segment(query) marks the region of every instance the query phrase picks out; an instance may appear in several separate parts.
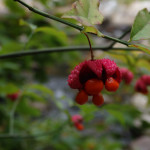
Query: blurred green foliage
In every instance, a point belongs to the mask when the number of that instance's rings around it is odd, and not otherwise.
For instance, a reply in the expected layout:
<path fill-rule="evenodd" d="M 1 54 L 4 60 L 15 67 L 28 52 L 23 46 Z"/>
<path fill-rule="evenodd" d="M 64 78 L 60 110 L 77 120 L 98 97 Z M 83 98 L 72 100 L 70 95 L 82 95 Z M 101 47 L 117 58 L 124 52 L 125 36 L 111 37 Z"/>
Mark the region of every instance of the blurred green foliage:
<path fill-rule="evenodd" d="M 123 83 L 121 83 L 119 90 L 114 94 L 104 91 L 103 93 L 106 98 L 106 104 L 101 107 L 97 107 L 92 104 L 88 104 L 81 106 L 75 105 L 73 99 L 74 95 L 71 97 L 69 96 L 70 92 L 68 87 L 67 95 L 65 92 L 59 98 L 56 91 L 44 85 L 53 77 L 62 77 L 66 79 L 71 69 L 83 59 L 88 59 L 88 53 L 75 52 L 57 53 L 44 54 L 33 56 L 29 56 L 12 59 L 0 60 L 0 146 L 0 150 L 14 150 L 18 149 L 23 150 L 103 150 L 122 150 L 127 149 L 131 141 L 140 136 L 150 127 L 150 124 L 142 119 L 144 112 L 140 110 L 132 104 L 132 97 L 136 95 L 134 88 L 135 80 L 143 74 L 150 74 L 150 66 L 149 68 L 150 58 L 148 55 L 138 52 L 132 52 L 113 51 L 109 52 L 95 52 L 95 58 L 99 59 L 104 57 L 114 59 L 119 66 L 128 68 L 134 73 L 135 78 L 132 84 L 128 86 Z M 49 20 L 35 14 L 31 14 L 19 5 L 9 0 L 4 0 L 4 6 L 8 9 L 8 13 L 0 16 L 0 55 L 15 52 L 33 50 L 37 50 L 47 48 L 74 45 L 87 45 L 87 39 L 82 35 L 72 29 Z M 8 93 L 13 93 L 20 90 L 21 94 L 19 98 L 19 103 L 15 112 L 14 129 L 16 137 L 9 136 L 10 113 L 15 103 L 10 100 L 7 96 Z M 37 2 L 47 11 L 49 11 L 55 15 L 59 15 L 56 8 L 63 7 L 75 1 L 71 0 L 56 1 L 48 0 L 38 0 Z M 84 119 L 85 130 L 81 132 L 76 130 L 70 119 L 72 115 L 78 113 L 82 115 Z M 135 122 L 138 119 L 142 125 L 136 126 Z M 7 138 L 3 135 L 8 135 L 8 138 Z M 92 42 L 94 45 L 94 40 Z"/>

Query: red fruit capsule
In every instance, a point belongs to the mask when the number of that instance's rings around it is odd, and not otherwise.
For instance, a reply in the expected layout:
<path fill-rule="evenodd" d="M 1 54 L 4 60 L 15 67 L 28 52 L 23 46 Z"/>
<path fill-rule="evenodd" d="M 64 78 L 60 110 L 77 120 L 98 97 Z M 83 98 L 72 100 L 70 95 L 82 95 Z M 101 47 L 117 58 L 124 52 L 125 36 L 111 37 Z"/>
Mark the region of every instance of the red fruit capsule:
<path fill-rule="evenodd" d="M 76 123 L 75 125 L 76 129 L 80 131 L 84 129 L 84 126 L 80 123 Z"/>
<path fill-rule="evenodd" d="M 97 79 L 92 79 L 88 80 L 85 84 L 85 88 L 84 86 L 86 92 L 90 95 L 95 95 L 101 92 L 103 88 L 103 86 L 104 86 L 102 81 Z"/>
<path fill-rule="evenodd" d="M 88 100 L 88 96 L 86 92 L 83 90 L 79 91 L 79 92 L 76 97 L 75 101 L 79 104 L 81 105 L 85 104 Z"/>
<path fill-rule="evenodd" d="M 19 96 L 19 92 L 15 92 L 17 93 L 7 94 L 7 97 L 12 101 L 18 100 L 17 99 Z"/>
<path fill-rule="evenodd" d="M 104 103 L 104 99 L 101 93 L 97 94 L 99 95 L 94 95 L 92 99 L 93 104 L 97 105 L 95 106 L 100 106 Z"/>
<path fill-rule="evenodd" d="M 114 92 L 119 88 L 119 84 L 113 77 L 109 77 L 106 81 L 105 83 L 105 87 L 108 91 L 113 92 Z"/>
<path fill-rule="evenodd" d="M 82 123 L 83 119 L 81 115 L 77 114 L 75 116 L 74 114 L 71 118 L 72 122 L 75 123 Z"/>

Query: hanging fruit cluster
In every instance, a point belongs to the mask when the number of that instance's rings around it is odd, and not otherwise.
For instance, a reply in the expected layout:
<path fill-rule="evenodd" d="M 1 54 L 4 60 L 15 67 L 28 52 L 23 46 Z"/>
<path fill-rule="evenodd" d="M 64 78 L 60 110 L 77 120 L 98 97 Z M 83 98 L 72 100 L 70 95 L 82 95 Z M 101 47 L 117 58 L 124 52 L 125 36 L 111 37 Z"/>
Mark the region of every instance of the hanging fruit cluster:
<path fill-rule="evenodd" d="M 75 116 L 74 114 L 71 118 L 72 121 L 77 130 L 81 131 L 82 130 L 84 129 L 83 123 L 83 119 L 81 115 L 77 114 Z"/>
<path fill-rule="evenodd" d="M 107 59 L 103 58 L 105 59 L 95 60 L 91 60 L 85 61 L 76 66 L 72 71 L 68 78 L 68 83 L 70 87 L 74 89 L 78 89 L 79 91 L 75 99 L 77 103 L 81 105 L 85 104 L 88 100 L 88 96 L 93 96 L 92 101 L 95 105 L 99 106 L 103 104 L 104 100 L 102 95 L 101 92 L 105 85 L 105 89 L 110 92 L 115 92 L 119 87 L 119 86 L 121 79 L 121 73 L 119 68 L 113 60 Z"/>
<path fill-rule="evenodd" d="M 125 82 L 125 84 L 130 84 L 132 81 L 134 76 L 132 72 L 126 68 L 120 68 L 120 69 L 122 76 L 122 80 L 126 81 Z"/>
<path fill-rule="evenodd" d="M 150 75 L 144 75 L 140 77 L 137 81 L 135 85 L 135 89 L 136 91 L 144 94 L 148 94 L 148 90 L 147 86 L 149 86 L 150 84 Z"/>

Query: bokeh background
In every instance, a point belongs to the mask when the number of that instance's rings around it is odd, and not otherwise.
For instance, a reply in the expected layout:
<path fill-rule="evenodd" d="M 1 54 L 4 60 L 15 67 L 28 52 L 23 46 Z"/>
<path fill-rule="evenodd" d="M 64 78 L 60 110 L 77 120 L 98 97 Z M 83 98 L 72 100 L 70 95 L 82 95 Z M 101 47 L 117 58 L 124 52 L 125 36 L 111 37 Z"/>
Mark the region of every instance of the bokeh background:
<path fill-rule="evenodd" d="M 127 86 L 123 81 L 118 91 L 114 93 L 110 93 L 106 91 L 103 92 L 105 103 L 102 107 L 97 107 L 90 103 L 81 106 L 77 105 L 74 101 L 77 91 L 69 88 L 67 81 L 68 76 L 73 68 L 82 61 L 90 59 L 90 55 L 89 51 L 77 51 L 63 52 L 57 52 L 14 58 L 4 59 L 0 59 L 0 150 L 92 150 L 150 150 L 150 94 L 146 95 L 136 92 L 134 88 L 136 80 L 142 75 L 146 74 L 150 74 L 150 56 L 141 52 L 112 50 L 114 51 L 102 51 L 100 50 L 94 51 L 95 59 L 109 58 L 115 61 L 119 67 L 125 67 L 134 73 L 134 78 L 131 84 Z M 55 47 L 72 46 L 87 46 L 88 42 L 85 36 L 70 27 L 48 19 L 33 13 L 12 0 L 0 0 L 0 55 L 17 52 L 32 50 L 43 50 Z M 100 10 L 104 17 L 104 23 L 97 27 L 104 33 L 111 36 L 118 37 L 131 28 L 135 17 L 138 11 L 146 7 L 150 10 L 150 0 L 101 0 Z M 74 0 L 26 0 L 25 2 L 34 7 L 51 14 L 61 17 L 66 11 L 70 9 Z M 10 135 L 12 116 L 12 112 L 16 102 L 9 99 L 7 95 L 20 91 L 19 102 L 14 113 L 14 132 Z M 75 128 L 70 119 L 74 114 L 79 114 L 83 117 L 84 131 L 79 131 Z M 93 35 L 89 35 L 93 46 L 107 46 L 112 42 Z M 124 37 L 125 41 L 129 39 L 130 33 Z M 116 47 L 122 47 L 122 44 L 115 44 Z M 150 41 L 142 41 L 148 45 Z"/>

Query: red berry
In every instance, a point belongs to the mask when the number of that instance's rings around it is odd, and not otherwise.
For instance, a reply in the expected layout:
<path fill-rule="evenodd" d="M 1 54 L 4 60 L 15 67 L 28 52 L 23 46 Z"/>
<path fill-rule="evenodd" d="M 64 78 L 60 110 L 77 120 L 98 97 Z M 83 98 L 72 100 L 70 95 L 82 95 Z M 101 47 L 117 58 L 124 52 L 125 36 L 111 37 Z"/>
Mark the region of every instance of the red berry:
<path fill-rule="evenodd" d="M 150 85 L 150 75 L 144 75 L 141 77 L 141 81 L 142 79 L 143 81 L 146 85 Z"/>
<path fill-rule="evenodd" d="M 88 100 L 88 96 L 86 92 L 83 90 L 79 91 L 79 92 L 76 97 L 75 101 L 79 104 L 81 105 L 85 104 Z"/>
<path fill-rule="evenodd" d="M 85 91 L 90 95 L 95 95 L 101 92 L 103 88 L 103 86 L 104 86 L 102 81 L 97 79 L 92 79 L 88 80 L 85 84 Z"/>
<path fill-rule="evenodd" d="M 75 126 L 79 131 L 80 129 L 80 131 L 84 129 L 84 126 L 80 123 L 76 123 Z"/>
<path fill-rule="evenodd" d="M 101 93 L 97 94 L 99 95 L 94 95 L 92 99 L 93 104 L 97 105 L 95 106 L 100 106 L 104 103 L 104 99 Z"/>
<path fill-rule="evenodd" d="M 7 94 L 7 96 L 11 101 L 15 101 L 18 97 L 19 96 L 19 92 L 15 92 L 17 93 Z"/>
<path fill-rule="evenodd" d="M 120 68 L 120 71 L 122 76 L 122 80 L 124 80 L 126 84 L 130 84 L 132 81 L 134 76 L 132 72 L 126 68 Z"/>
<path fill-rule="evenodd" d="M 148 90 L 147 86 L 143 80 L 143 78 L 139 78 L 141 79 L 137 80 L 135 87 L 135 90 L 138 92 L 140 92 L 144 94 L 148 94 Z"/>
<path fill-rule="evenodd" d="M 105 83 L 105 87 L 108 91 L 113 92 L 114 92 L 119 88 L 119 84 L 113 77 L 109 77 L 106 81 Z"/>
<path fill-rule="evenodd" d="M 83 120 L 83 117 L 81 115 L 77 114 L 75 116 L 74 114 L 71 118 L 72 122 L 75 123 L 80 122 L 80 124 Z"/>

